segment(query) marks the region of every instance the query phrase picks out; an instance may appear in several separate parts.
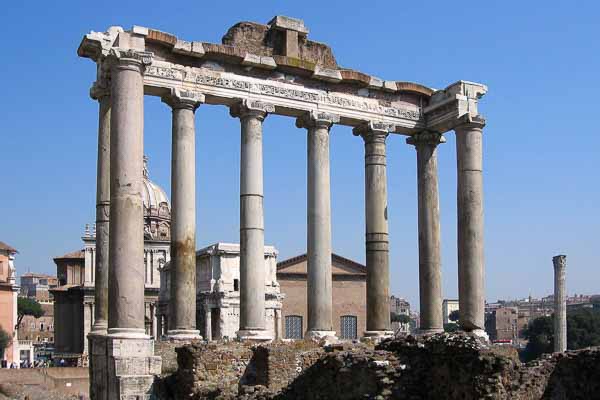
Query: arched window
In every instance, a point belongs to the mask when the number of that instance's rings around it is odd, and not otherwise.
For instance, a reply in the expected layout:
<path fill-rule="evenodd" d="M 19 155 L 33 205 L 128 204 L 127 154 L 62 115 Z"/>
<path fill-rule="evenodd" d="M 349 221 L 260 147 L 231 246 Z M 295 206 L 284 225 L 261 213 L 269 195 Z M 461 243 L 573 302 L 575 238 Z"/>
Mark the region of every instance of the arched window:
<path fill-rule="evenodd" d="M 303 335 L 303 320 L 302 316 L 296 315 L 290 315 L 285 317 L 285 338 L 290 339 L 302 339 Z"/>
<path fill-rule="evenodd" d="M 341 316 L 340 323 L 340 338 L 348 340 L 357 339 L 357 317 L 352 315 L 345 315 Z"/>

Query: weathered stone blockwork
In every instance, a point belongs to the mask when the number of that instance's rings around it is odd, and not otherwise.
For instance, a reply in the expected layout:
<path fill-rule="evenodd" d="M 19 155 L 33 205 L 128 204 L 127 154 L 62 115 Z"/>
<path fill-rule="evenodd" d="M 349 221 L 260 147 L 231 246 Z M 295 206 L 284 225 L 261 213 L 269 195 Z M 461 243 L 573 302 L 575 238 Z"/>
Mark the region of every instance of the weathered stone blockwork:
<path fill-rule="evenodd" d="M 375 348 L 361 345 L 321 348 L 302 342 L 270 344 L 252 347 L 238 343 L 214 345 L 189 345 L 178 349 L 179 372 L 170 378 L 169 387 L 178 389 L 176 393 L 162 398 L 223 399 L 275 399 L 279 400 L 306 399 L 453 399 L 533 400 L 600 399 L 600 348 L 595 348 L 559 354 L 528 364 L 520 364 L 515 350 L 508 347 L 489 347 L 473 337 L 462 334 L 439 334 L 423 339 L 410 338 L 384 342 Z"/>

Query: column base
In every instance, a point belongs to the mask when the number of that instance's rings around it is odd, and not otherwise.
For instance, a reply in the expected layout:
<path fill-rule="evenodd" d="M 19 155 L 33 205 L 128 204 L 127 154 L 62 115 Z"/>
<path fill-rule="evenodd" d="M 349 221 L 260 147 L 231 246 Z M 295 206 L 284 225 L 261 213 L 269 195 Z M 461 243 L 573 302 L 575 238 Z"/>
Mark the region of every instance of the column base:
<path fill-rule="evenodd" d="M 336 331 L 308 330 L 305 335 L 305 340 L 309 341 L 318 342 L 324 342 L 322 341 L 333 343 L 339 341 L 336 335 Z"/>
<path fill-rule="evenodd" d="M 91 329 L 90 334 L 103 335 L 107 335 L 108 331 L 108 325 L 107 321 L 97 320 L 95 321 Z"/>
<path fill-rule="evenodd" d="M 361 341 L 366 342 L 378 343 L 384 340 L 385 339 L 394 338 L 395 336 L 394 332 L 392 331 L 383 330 L 381 331 L 365 331 L 362 338 L 361 337 Z"/>
<path fill-rule="evenodd" d="M 200 334 L 199 330 L 194 330 L 179 329 L 175 330 L 169 330 L 166 335 L 167 340 L 179 341 L 202 340 L 202 336 Z"/>
<path fill-rule="evenodd" d="M 429 329 L 419 329 L 416 333 L 417 336 L 427 336 L 445 332 L 443 328 L 431 328 Z"/>
<path fill-rule="evenodd" d="M 262 342 L 269 341 L 273 340 L 273 336 L 266 330 L 262 329 L 244 329 L 236 332 L 238 340 L 243 341 L 251 341 Z"/>
<path fill-rule="evenodd" d="M 485 341 L 488 342 L 490 341 L 489 336 L 485 330 L 481 329 L 473 329 L 475 330 L 467 331 L 467 333 L 477 338 Z"/>
<path fill-rule="evenodd" d="M 154 355 L 154 341 L 147 336 L 143 338 L 135 337 L 131 338 L 117 337 L 109 335 L 106 337 L 106 367 L 105 371 L 98 371 L 104 366 L 94 361 L 97 376 L 104 376 L 107 381 L 104 389 L 107 395 L 106 399 L 150 399 L 152 395 L 153 384 L 155 376 L 161 374 L 161 358 Z"/>

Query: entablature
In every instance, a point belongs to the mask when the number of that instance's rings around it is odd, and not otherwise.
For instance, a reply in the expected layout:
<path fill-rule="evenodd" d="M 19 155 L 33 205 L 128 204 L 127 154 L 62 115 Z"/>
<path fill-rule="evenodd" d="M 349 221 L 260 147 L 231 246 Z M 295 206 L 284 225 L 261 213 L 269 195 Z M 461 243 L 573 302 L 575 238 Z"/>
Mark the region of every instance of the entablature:
<path fill-rule="evenodd" d="M 356 127 L 372 121 L 394 125 L 394 133 L 410 135 L 426 130 L 442 133 L 452 129 L 467 118 L 482 118 L 477 110 L 478 100 L 488 90 L 485 85 L 464 81 L 460 81 L 442 90 L 434 90 L 418 83 L 384 80 L 358 71 L 338 66 L 330 46 L 307 39 L 308 31 L 302 20 L 277 15 L 266 25 L 249 22 L 238 23 L 228 30 L 221 44 L 182 40 L 171 34 L 138 26 L 126 31 L 119 27 L 111 27 L 104 33 L 92 32 L 84 37 L 78 50 L 80 56 L 93 59 L 98 65 L 98 80 L 107 80 L 105 61 L 111 52 L 128 49 L 152 56 L 152 63 L 146 68 L 144 76 L 145 94 L 163 97 L 178 90 L 198 92 L 204 95 L 206 103 L 231 106 L 242 101 L 263 101 L 274 105 L 274 114 L 299 117 L 309 112 L 324 112 L 339 115 L 339 124 Z"/>

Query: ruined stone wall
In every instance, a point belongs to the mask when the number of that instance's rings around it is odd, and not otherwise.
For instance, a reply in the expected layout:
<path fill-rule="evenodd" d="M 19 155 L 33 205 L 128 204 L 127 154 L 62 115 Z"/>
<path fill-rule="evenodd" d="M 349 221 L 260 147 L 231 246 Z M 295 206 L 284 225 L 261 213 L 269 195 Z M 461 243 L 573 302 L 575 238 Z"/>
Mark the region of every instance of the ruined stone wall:
<path fill-rule="evenodd" d="M 487 399 L 498 400 L 537 400 L 600 399 L 600 348 L 595 348 L 558 354 L 527 364 L 520 363 L 514 348 L 489 346 L 466 334 L 444 334 L 418 339 L 411 337 L 384 342 L 377 347 L 361 344 L 343 344 L 322 348 L 306 342 L 276 343 L 254 346 L 236 343 L 189 345 L 177 349 L 179 369 L 171 378 L 171 386 L 177 388 L 177 393 L 159 398 L 224 399 L 275 399 L 279 400 L 314 399 L 434 399 L 463 400 Z"/>

